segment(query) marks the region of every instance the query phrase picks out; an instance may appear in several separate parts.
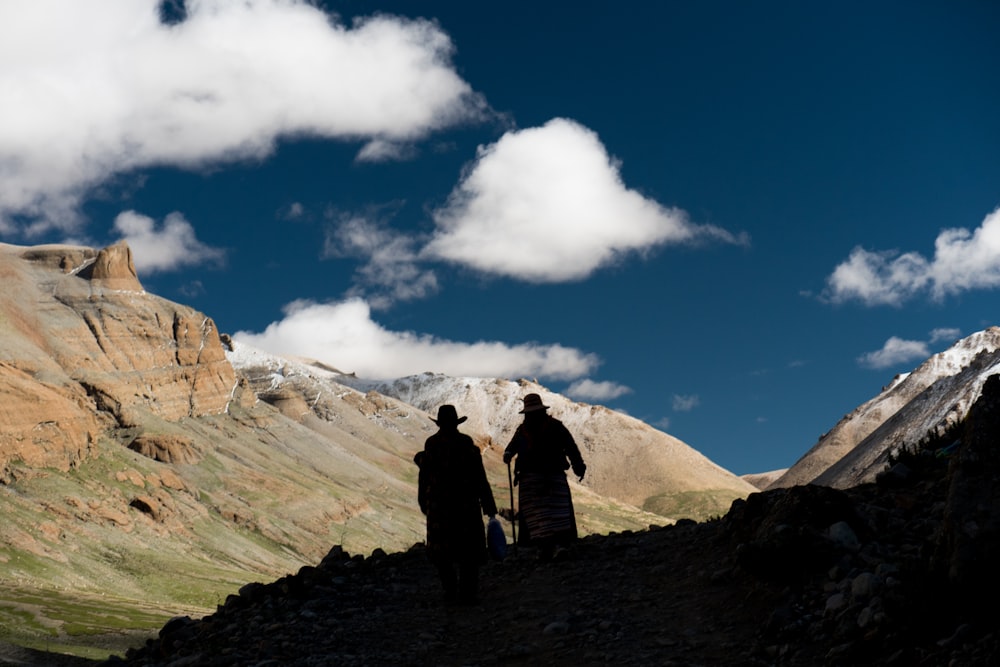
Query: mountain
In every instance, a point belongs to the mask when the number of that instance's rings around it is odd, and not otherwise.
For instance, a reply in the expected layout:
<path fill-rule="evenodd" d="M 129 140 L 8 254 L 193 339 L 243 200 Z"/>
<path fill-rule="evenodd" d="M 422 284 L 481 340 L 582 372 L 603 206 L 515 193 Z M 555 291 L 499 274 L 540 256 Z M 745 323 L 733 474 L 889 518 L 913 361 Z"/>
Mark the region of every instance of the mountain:
<path fill-rule="evenodd" d="M 425 376 L 401 380 L 415 406 L 330 369 L 245 348 L 221 334 L 209 316 L 144 291 L 127 244 L 98 249 L 64 245 L 29 247 L 0 244 L 0 509 L 0 639 L 38 647 L 64 645 L 97 654 L 180 613 L 205 613 L 250 580 L 279 577 L 316 562 L 335 544 L 354 553 L 406 549 L 424 538 L 424 520 L 416 505 L 416 468 L 411 459 L 435 428 L 428 412 L 449 401 L 471 414 L 466 430 L 478 440 L 498 505 L 509 505 L 508 473 L 500 452 L 526 390 L 538 390 L 574 431 L 591 465 L 585 480 L 572 486 L 581 534 L 602 534 L 672 523 L 675 518 L 716 516 L 753 489 L 670 436 L 603 408 L 572 403 L 533 384 Z M 427 390 L 418 402 L 418 379 Z"/>
<path fill-rule="evenodd" d="M 768 488 L 776 488 L 811 483 L 844 488 L 871 481 L 888 465 L 890 457 L 904 450 L 915 450 L 923 441 L 945 435 L 965 419 L 971 406 L 980 395 L 986 378 L 1000 371 L 1000 327 L 991 327 L 960 340 L 948 349 L 931 357 L 910 373 L 896 378 L 876 396 L 846 415 L 805 454 Z"/>

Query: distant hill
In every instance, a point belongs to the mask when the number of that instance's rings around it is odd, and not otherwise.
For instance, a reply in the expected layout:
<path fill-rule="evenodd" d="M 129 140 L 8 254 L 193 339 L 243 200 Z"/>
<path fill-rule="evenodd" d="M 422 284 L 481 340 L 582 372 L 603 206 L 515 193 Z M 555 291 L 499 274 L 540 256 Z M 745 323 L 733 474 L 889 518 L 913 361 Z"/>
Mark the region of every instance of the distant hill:
<path fill-rule="evenodd" d="M 786 473 L 788 469 L 779 469 L 781 470 L 770 471 L 762 473 L 753 473 L 741 475 L 741 478 L 751 484 L 756 488 L 760 490 L 766 489 L 776 480 Z"/>

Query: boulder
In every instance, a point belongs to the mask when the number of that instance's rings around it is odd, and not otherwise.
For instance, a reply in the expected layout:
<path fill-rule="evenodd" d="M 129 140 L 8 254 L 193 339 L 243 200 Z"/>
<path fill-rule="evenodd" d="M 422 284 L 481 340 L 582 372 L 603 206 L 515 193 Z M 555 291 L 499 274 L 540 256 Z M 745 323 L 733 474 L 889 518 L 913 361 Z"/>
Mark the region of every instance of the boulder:
<path fill-rule="evenodd" d="M 143 434 L 138 436 L 129 444 L 128 448 L 147 457 L 163 463 L 197 463 L 202 459 L 202 455 L 195 447 L 191 439 L 183 436 L 163 434 Z"/>

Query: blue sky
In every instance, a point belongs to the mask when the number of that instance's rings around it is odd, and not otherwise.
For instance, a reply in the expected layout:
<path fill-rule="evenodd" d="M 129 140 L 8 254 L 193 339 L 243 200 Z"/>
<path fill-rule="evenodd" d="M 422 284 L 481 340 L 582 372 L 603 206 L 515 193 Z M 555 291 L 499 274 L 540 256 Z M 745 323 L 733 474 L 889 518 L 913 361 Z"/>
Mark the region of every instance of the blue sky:
<path fill-rule="evenodd" d="M 959 337 L 995 324 L 1000 273 L 1000 6 L 993 2 L 507 2 L 501 6 L 464 2 L 197 2 L 26 0 L 0 4 L 0 241 L 17 244 L 130 242 L 146 290 L 193 306 L 213 317 L 222 330 L 273 352 L 311 356 L 367 377 L 389 377 L 427 371 L 461 375 L 535 378 L 554 391 L 627 412 L 680 438 L 734 473 L 756 472 L 789 466 L 844 414 Z"/>

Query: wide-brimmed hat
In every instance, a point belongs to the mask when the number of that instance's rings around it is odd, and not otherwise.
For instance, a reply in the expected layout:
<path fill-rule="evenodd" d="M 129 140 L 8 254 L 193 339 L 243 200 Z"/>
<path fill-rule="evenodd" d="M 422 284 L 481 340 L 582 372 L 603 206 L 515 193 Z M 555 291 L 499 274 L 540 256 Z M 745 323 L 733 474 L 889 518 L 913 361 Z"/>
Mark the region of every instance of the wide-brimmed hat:
<path fill-rule="evenodd" d="M 439 406 L 437 418 L 431 418 L 434 422 L 440 426 L 456 426 L 468 420 L 466 416 L 458 417 L 456 409 L 453 405 L 446 404 Z"/>
<path fill-rule="evenodd" d="M 547 410 L 548 406 L 544 405 L 540 396 L 534 392 L 523 397 L 524 406 L 521 412 L 522 414 L 542 410 Z"/>

